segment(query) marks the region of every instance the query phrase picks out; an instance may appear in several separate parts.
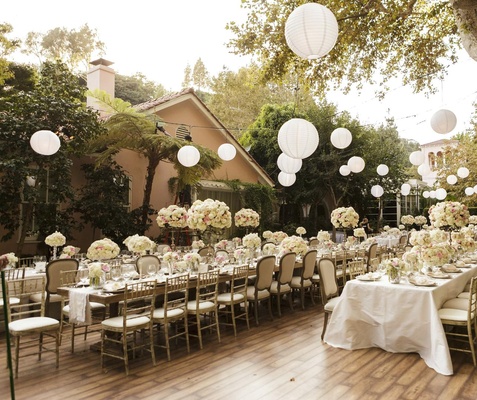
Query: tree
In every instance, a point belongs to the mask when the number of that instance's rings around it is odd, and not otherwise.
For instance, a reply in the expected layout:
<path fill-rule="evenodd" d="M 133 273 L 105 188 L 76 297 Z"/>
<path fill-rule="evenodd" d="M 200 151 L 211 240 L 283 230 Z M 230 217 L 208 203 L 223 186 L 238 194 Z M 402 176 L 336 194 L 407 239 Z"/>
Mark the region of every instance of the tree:
<path fill-rule="evenodd" d="M 188 63 L 184 71 L 184 79 L 182 83 L 182 88 L 188 88 L 191 86 L 192 78 L 191 76 L 192 74 L 191 68 L 189 64 Z"/>
<path fill-rule="evenodd" d="M 448 62 L 455 62 L 460 43 L 458 31 L 466 37 L 473 37 L 471 43 L 476 44 L 477 17 L 475 0 L 452 0 L 448 2 L 438 2 L 407 0 L 357 2 L 325 0 L 320 2 L 335 14 L 339 25 L 338 41 L 332 51 L 322 59 L 307 61 L 296 56 L 286 44 L 284 29 L 286 20 L 292 11 L 307 0 L 292 1 L 278 0 L 272 3 L 259 0 L 244 0 L 242 6 L 248 10 L 248 20 L 240 26 L 231 21 L 226 27 L 236 35 L 227 45 L 236 54 L 257 56 L 261 64 L 263 81 L 278 81 L 291 70 L 298 73 L 302 82 L 321 95 L 328 89 L 342 85 L 348 92 L 354 84 L 360 89 L 364 83 L 378 83 L 381 92 L 386 91 L 388 81 L 397 75 L 402 77 L 403 84 L 411 84 L 416 91 L 428 90 L 434 92 L 433 79 L 444 77 Z M 473 8 L 463 11 L 466 5 Z"/>
<path fill-rule="evenodd" d="M 192 144 L 187 141 L 163 135 L 159 129 L 161 123 L 155 115 L 146 115 L 135 110 L 130 104 L 119 99 L 111 99 L 106 93 L 99 91 L 90 94 L 108 107 L 112 114 L 104 123 L 107 133 L 93 139 L 89 144 L 89 150 L 100 153 L 97 160 L 98 165 L 109 161 L 112 156 L 125 148 L 136 152 L 148 160 L 142 206 L 140 212 L 140 218 L 141 226 L 139 230 L 144 234 L 148 226 L 149 220 L 148 215 L 154 212 L 150 207 L 150 201 L 153 184 L 157 168 L 161 161 L 173 163 L 178 173 L 179 184 L 178 190 L 182 189 L 183 185 L 197 183 L 200 178 L 209 174 L 221 165 L 220 157 L 211 150 L 195 144 L 201 155 L 199 163 L 195 166 L 190 168 L 183 167 L 177 160 L 177 153 L 181 147 Z"/>
<path fill-rule="evenodd" d="M 0 24 L 0 85 L 4 84 L 6 79 L 12 78 L 13 74 L 10 68 L 10 64 L 8 60 L 7 61 L 7 56 L 14 52 L 19 45 L 19 41 L 14 39 L 15 40 L 8 39 L 7 36 L 12 30 L 12 26 L 9 24 Z"/>
<path fill-rule="evenodd" d="M 127 76 L 116 74 L 115 79 L 115 97 L 119 98 L 134 105 L 136 105 L 148 101 L 152 99 L 161 97 L 167 94 L 166 89 L 161 85 L 149 80 L 141 73 L 137 73 L 131 76 Z"/>
<path fill-rule="evenodd" d="M 71 185 L 71 154 L 83 155 L 84 142 L 100 132 L 101 128 L 97 113 L 87 108 L 84 103 L 84 90 L 78 83 L 78 78 L 70 73 L 64 64 L 45 63 L 40 70 L 39 79 L 32 91 L 12 91 L 0 97 L 0 151 L 3 155 L 0 164 L 0 224 L 3 229 L 2 241 L 9 240 L 18 229 L 22 227 L 16 253 L 21 254 L 26 233 L 35 221 L 42 238 L 58 229 L 66 235 L 71 231 L 73 224 L 69 206 L 74 197 Z M 56 154 L 49 156 L 40 155 L 31 150 L 30 141 L 32 134 L 42 128 L 55 132 L 60 137 L 61 147 Z M 33 177 L 32 186 L 25 185 L 28 176 Z"/>
<path fill-rule="evenodd" d="M 97 31 L 84 24 L 79 30 L 62 28 L 58 27 L 50 30 L 45 34 L 37 32 L 29 32 L 25 41 L 24 53 L 35 55 L 41 63 L 46 60 L 54 62 L 60 60 L 70 67 L 73 71 L 78 69 L 80 65 L 83 65 L 83 70 L 87 71 L 93 53 L 97 51 L 100 55 L 104 53 L 104 43 L 98 39 Z"/>
<path fill-rule="evenodd" d="M 207 70 L 201 58 L 199 58 L 195 64 L 193 68 L 192 77 L 192 82 L 199 92 L 203 89 L 206 89 L 209 85 L 209 75 Z"/>

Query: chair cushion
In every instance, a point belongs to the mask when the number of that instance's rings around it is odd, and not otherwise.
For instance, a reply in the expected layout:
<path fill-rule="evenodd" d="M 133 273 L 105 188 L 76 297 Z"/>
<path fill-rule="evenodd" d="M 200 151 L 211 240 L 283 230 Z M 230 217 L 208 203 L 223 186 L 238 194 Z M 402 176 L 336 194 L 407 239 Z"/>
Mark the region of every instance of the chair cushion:
<path fill-rule="evenodd" d="M 454 298 L 447 301 L 443 304 L 442 308 L 447 309 L 445 308 L 463 310 L 467 311 L 467 310 L 469 306 L 469 300 L 465 298 Z"/>
<path fill-rule="evenodd" d="M 294 276 L 291 281 L 290 286 L 293 288 L 301 288 L 301 277 L 297 276 Z M 309 279 L 307 279 L 303 281 L 303 287 L 305 287 L 306 288 L 311 286 L 312 284 L 311 280 Z"/>
<path fill-rule="evenodd" d="M 177 317 L 182 315 L 185 313 L 184 309 L 178 308 L 174 308 L 169 310 L 168 311 L 167 315 L 169 319 L 170 318 Z M 153 320 L 163 320 L 165 316 L 165 309 L 163 308 L 158 308 L 153 311 Z"/>
<path fill-rule="evenodd" d="M 148 316 L 133 315 L 129 315 L 126 321 L 126 325 L 128 328 L 132 328 L 135 326 L 139 326 L 147 324 L 150 320 Z M 102 327 L 106 329 L 109 327 L 117 329 L 123 327 L 123 316 L 119 316 L 117 317 L 109 318 L 101 322 Z"/>
<path fill-rule="evenodd" d="M 60 302 L 64 299 L 63 298 L 61 295 L 55 294 L 51 294 L 50 297 L 49 302 L 51 303 L 56 302 Z M 41 294 L 39 293 L 37 293 L 30 296 L 30 300 L 33 302 L 40 302 L 41 300 Z M 45 302 L 47 296 L 45 292 Z"/>
<path fill-rule="evenodd" d="M 101 310 L 106 308 L 107 307 L 103 304 L 95 302 L 90 302 L 90 309 L 93 311 Z M 65 315 L 69 315 L 70 310 L 70 306 L 68 305 L 67 305 L 63 307 L 62 311 Z"/>
<path fill-rule="evenodd" d="M 319 274 L 314 274 L 311 279 L 312 282 L 315 283 L 320 281 L 320 277 Z"/>
<path fill-rule="evenodd" d="M 278 283 L 277 281 L 273 281 L 270 288 L 270 293 L 277 294 L 278 292 Z M 287 293 L 291 291 L 291 286 L 290 288 L 289 284 L 285 284 L 280 286 L 280 293 Z"/>
<path fill-rule="evenodd" d="M 463 322 L 467 321 L 467 312 L 468 311 L 464 310 L 449 308 L 442 308 L 438 310 L 439 317 L 443 320 L 449 320 L 459 322 Z"/>
<path fill-rule="evenodd" d="M 210 301 L 204 301 L 199 303 L 199 311 L 211 310 L 212 309 L 216 308 L 216 306 L 214 302 Z M 187 305 L 187 310 L 189 311 L 196 312 L 197 310 L 197 305 L 196 301 L 189 301 Z"/>
<path fill-rule="evenodd" d="M 232 299 L 232 293 L 228 292 L 230 293 L 222 293 L 217 296 L 217 299 L 218 303 L 229 303 L 243 301 L 245 297 L 242 293 L 234 293 Z"/>
<path fill-rule="evenodd" d="M 325 311 L 332 312 L 334 309 L 336 305 L 340 299 L 339 297 L 334 297 L 330 299 L 329 299 L 325 305 L 324 308 Z"/>
<path fill-rule="evenodd" d="M 456 297 L 464 299 L 469 299 L 470 295 L 470 292 L 469 291 L 465 291 L 463 292 L 462 292 Z"/>
<path fill-rule="evenodd" d="M 59 327 L 60 324 L 58 320 L 48 317 L 31 317 L 12 321 L 9 325 L 9 331 L 13 334 L 17 334 L 23 332 L 33 331 L 38 330 L 53 330 Z"/>
<path fill-rule="evenodd" d="M 263 289 L 265 290 L 258 291 L 257 295 L 257 299 L 260 300 L 270 297 L 270 293 L 267 289 Z M 250 300 L 254 300 L 255 298 L 255 287 L 251 286 L 247 287 L 247 299 Z"/>
<path fill-rule="evenodd" d="M 16 305 L 20 303 L 20 299 L 16 297 L 10 297 L 9 300 L 10 305 Z M 3 302 L 3 298 L 0 298 L 0 307 L 2 307 L 4 303 Z"/>

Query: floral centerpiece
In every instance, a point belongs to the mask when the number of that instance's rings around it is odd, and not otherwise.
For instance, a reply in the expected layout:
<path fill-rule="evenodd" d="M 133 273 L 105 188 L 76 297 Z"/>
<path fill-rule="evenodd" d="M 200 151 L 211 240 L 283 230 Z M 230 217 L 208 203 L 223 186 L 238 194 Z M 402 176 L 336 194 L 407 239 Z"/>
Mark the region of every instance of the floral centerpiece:
<path fill-rule="evenodd" d="M 442 230 L 438 229 L 433 229 L 428 231 L 430 235 L 431 241 L 433 243 L 440 243 L 447 242 L 449 238 L 449 237 L 448 233 Z"/>
<path fill-rule="evenodd" d="M 218 250 L 216 249 L 225 250 L 227 248 L 228 244 L 228 240 L 224 239 L 222 240 L 220 240 L 217 244 L 216 242 L 215 249 Z"/>
<path fill-rule="evenodd" d="M 267 230 L 263 232 L 262 237 L 266 240 L 268 240 L 272 238 L 273 234 L 273 232 L 269 230 Z"/>
<path fill-rule="evenodd" d="M 477 224 L 477 215 L 470 215 L 469 218 L 469 224 Z"/>
<path fill-rule="evenodd" d="M 401 231 L 396 227 L 392 227 L 394 228 L 391 228 L 387 231 L 388 235 L 393 236 L 399 236 L 401 235 Z"/>
<path fill-rule="evenodd" d="M 383 226 L 382 230 L 385 232 L 387 232 L 391 229 L 389 225 L 384 225 L 386 226 Z"/>
<path fill-rule="evenodd" d="M 414 216 L 410 215 L 403 215 L 401 218 L 401 223 L 407 226 L 413 225 L 415 223 L 415 219 Z"/>
<path fill-rule="evenodd" d="M 166 252 L 163 256 L 163 261 L 168 262 L 166 263 L 176 262 L 180 260 L 180 257 L 178 253 L 177 252 L 169 251 L 170 252 Z"/>
<path fill-rule="evenodd" d="M 357 238 L 366 238 L 367 236 L 364 228 L 355 228 L 353 232 L 353 236 Z"/>
<path fill-rule="evenodd" d="M 427 218 L 425 216 L 419 215 L 414 218 L 415 225 L 421 226 L 427 223 Z"/>
<path fill-rule="evenodd" d="M 238 227 L 242 227 L 249 228 L 249 227 L 254 228 L 258 226 L 260 221 L 260 217 L 258 213 L 252 209 L 248 208 L 243 208 L 236 212 L 234 218 L 235 225 Z"/>
<path fill-rule="evenodd" d="M 61 260 L 62 259 L 67 258 L 71 258 L 80 250 L 77 247 L 70 245 L 63 247 L 62 252 L 60 255 Z"/>
<path fill-rule="evenodd" d="M 187 225 L 188 213 L 186 209 L 182 207 L 175 205 L 170 205 L 170 206 L 160 209 L 157 216 L 156 221 L 159 227 L 170 228 L 185 228 Z"/>
<path fill-rule="evenodd" d="M 385 270 L 390 282 L 393 283 L 399 283 L 400 281 L 401 275 L 401 271 L 405 269 L 405 264 L 403 260 L 396 257 L 386 260 L 383 261 L 381 267 Z"/>
<path fill-rule="evenodd" d="M 399 224 L 398 228 L 402 231 L 406 229 L 406 226 L 402 224 Z"/>
<path fill-rule="evenodd" d="M 203 241 L 201 240 L 194 240 L 191 245 L 192 249 L 199 249 L 205 247 L 205 245 Z"/>
<path fill-rule="evenodd" d="M 322 243 L 331 239 L 331 236 L 329 232 L 327 231 L 320 230 L 317 234 L 317 238 L 320 243 Z"/>
<path fill-rule="evenodd" d="M 19 262 L 18 261 L 18 256 L 17 258 L 13 252 L 10 252 L 3 255 L 6 257 L 8 265 L 11 267 L 14 267 L 15 263 Z"/>
<path fill-rule="evenodd" d="M 271 237 L 270 240 L 276 244 L 280 244 L 282 241 L 283 240 L 289 236 L 284 232 L 282 231 L 276 231 L 274 232 L 273 232 Z"/>
<path fill-rule="evenodd" d="M 232 240 L 232 242 L 234 246 L 235 247 L 240 246 L 242 242 L 242 239 L 239 237 L 234 237 Z"/>
<path fill-rule="evenodd" d="M 409 240 L 410 244 L 414 246 L 425 246 L 430 245 L 432 241 L 431 237 L 430 232 L 426 230 L 427 231 L 415 231 L 411 233 Z"/>
<path fill-rule="evenodd" d="M 118 245 L 109 238 L 105 238 L 96 241 L 92 243 L 89 247 L 87 251 L 87 257 L 91 260 L 96 260 L 111 259 L 116 257 L 120 254 L 120 249 Z"/>
<path fill-rule="evenodd" d="M 331 222 L 335 228 L 340 229 L 349 229 L 353 228 L 357 226 L 359 221 L 359 214 L 355 211 L 353 207 L 340 207 L 332 211 L 331 216 Z"/>
<path fill-rule="evenodd" d="M 300 237 L 305 234 L 306 234 L 306 230 L 305 228 L 300 226 L 300 228 L 299 226 L 296 230 L 296 232 Z"/>
<path fill-rule="evenodd" d="M 429 218 L 434 227 L 452 230 L 466 226 L 469 222 L 469 212 L 467 206 L 459 202 L 445 201 L 446 202 L 441 202 L 431 206 L 429 210 Z"/>
<path fill-rule="evenodd" d="M 402 258 L 405 263 L 409 265 L 409 269 L 412 270 L 416 270 L 420 260 L 419 259 L 419 254 L 417 251 L 411 250 L 412 251 L 408 251 L 403 254 Z"/>
<path fill-rule="evenodd" d="M 304 239 L 298 236 L 292 235 L 294 236 L 286 237 L 280 244 L 280 250 L 284 250 L 290 252 L 294 252 L 298 255 L 302 256 L 307 252 L 308 248 L 306 243 Z"/>
<path fill-rule="evenodd" d="M 90 282 L 90 286 L 94 287 L 95 288 L 99 288 L 104 280 L 104 277 L 105 273 L 109 272 L 110 268 L 108 264 L 107 263 L 99 262 L 93 262 L 88 265 L 89 274 L 88 272 L 88 274 Z"/>
<path fill-rule="evenodd" d="M 45 243 L 49 246 L 53 247 L 53 254 L 52 258 L 56 260 L 57 254 L 57 248 L 58 246 L 62 246 L 66 243 L 66 239 L 64 235 L 57 231 L 56 231 L 45 238 Z"/>
<path fill-rule="evenodd" d="M 148 251 L 152 251 L 152 249 L 157 245 L 152 240 L 145 236 L 141 236 L 137 234 L 126 238 L 123 242 L 127 247 L 130 252 L 144 254 Z"/>
<path fill-rule="evenodd" d="M 434 244 L 427 246 L 423 246 L 420 253 L 422 258 L 422 261 L 429 266 L 441 266 L 449 262 L 452 256 L 452 252 L 449 245 L 441 243 L 442 244 Z"/>
<path fill-rule="evenodd" d="M 276 249 L 276 245 L 273 243 L 267 243 L 263 246 L 262 250 L 262 254 L 265 255 L 272 255 L 275 253 Z"/>
<path fill-rule="evenodd" d="M 243 264 L 245 260 L 245 259 L 248 255 L 249 251 L 247 249 L 243 248 L 239 248 L 235 250 L 234 251 L 234 257 L 237 261 L 239 264 Z"/>
<path fill-rule="evenodd" d="M 252 234 L 245 235 L 243 238 L 243 246 L 250 249 L 255 249 L 261 246 L 261 240 L 257 233 L 250 233 Z"/>
<path fill-rule="evenodd" d="M 217 200 L 213 200 L 209 198 L 203 201 L 197 200 L 194 202 L 188 211 L 188 221 L 190 229 L 196 229 L 202 231 L 206 230 L 208 228 L 222 229 L 229 228 L 232 222 L 231 215 L 229 208 L 225 203 Z"/>
<path fill-rule="evenodd" d="M 188 253 L 184 255 L 183 259 L 192 270 L 197 270 L 198 264 L 201 262 L 202 258 L 198 253 Z"/>

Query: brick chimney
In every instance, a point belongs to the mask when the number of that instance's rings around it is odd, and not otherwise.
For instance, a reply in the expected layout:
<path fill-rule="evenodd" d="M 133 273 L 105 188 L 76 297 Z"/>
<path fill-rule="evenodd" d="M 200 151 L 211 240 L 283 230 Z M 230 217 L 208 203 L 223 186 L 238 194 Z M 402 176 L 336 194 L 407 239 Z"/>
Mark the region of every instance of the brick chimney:
<path fill-rule="evenodd" d="M 113 62 L 100 58 L 90 62 L 92 66 L 88 72 L 87 77 L 87 88 L 92 91 L 96 89 L 104 91 L 114 98 L 115 94 L 115 71 L 109 67 Z M 88 96 L 87 99 L 87 106 L 99 111 L 103 117 L 106 113 L 104 111 L 104 106 L 98 103 L 96 99 Z"/>

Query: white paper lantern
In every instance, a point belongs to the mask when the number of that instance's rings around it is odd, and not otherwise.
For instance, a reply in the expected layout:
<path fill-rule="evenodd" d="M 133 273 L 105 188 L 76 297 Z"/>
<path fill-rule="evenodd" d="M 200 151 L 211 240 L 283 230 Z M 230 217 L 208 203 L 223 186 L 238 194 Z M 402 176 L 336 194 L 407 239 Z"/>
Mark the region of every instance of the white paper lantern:
<path fill-rule="evenodd" d="M 458 180 L 456 176 L 452 174 L 448 176 L 447 176 L 446 180 L 448 184 L 453 185 L 458 182 L 456 181 Z"/>
<path fill-rule="evenodd" d="M 26 178 L 26 182 L 28 186 L 33 187 L 35 186 L 36 182 L 36 178 L 33 176 L 27 176 Z"/>
<path fill-rule="evenodd" d="M 379 185 L 375 185 L 371 187 L 371 193 L 374 197 L 378 198 L 382 196 L 384 193 L 384 189 Z"/>
<path fill-rule="evenodd" d="M 472 188 L 474 189 L 474 193 L 477 193 L 477 185 L 476 185 Z"/>
<path fill-rule="evenodd" d="M 348 147 L 351 144 L 352 140 L 352 135 L 350 131 L 348 129 L 344 128 L 338 128 L 333 131 L 331 135 L 330 140 L 333 146 L 339 149 L 343 149 Z"/>
<path fill-rule="evenodd" d="M 178 160 L 182 165 L 186 167 L 190 167 L 194 166 L 199 162 L 200 158 L 200 153 L 196 147 L 189 145 L 185 145 L 187 146 L 184 146 L 178 151 L 177 156 Z"/>
<path fill-rule="evenodd" d="M 384 176 L 388 174 L 389 170 L 389 168 L 388 166 L 384 164 L 379 164 L 377 168 L 377 172 L 380 176 Z"/>
<path fill-rule="evenodd" d="M 407 183 L 405 183 L 401 185 L 401 191 L 410 192 L 411 188 L 411 185 Z"/>
<path fill-rule="evenodd" d="M 410 154 L 409 159 L 412 165 L 418 166 L 424 163 L 425 157 L 423 152 L 421 151 L 415 151 Z"/>
<path fill-rule="evenodd" d="M 431 118 L 430 123 L 433 130 L 437 133 L 442 134 L 446 134 L 451 132 L 455 127 L 457 123 L 457 119 L 455 115 L 452 111 L 445 109 L 441 109 L 434 113 Z"/>
<path fill-rule="evenodd" d="M 351 172 L 350 168 L 346 165 L 342 165 L 339 170 L 339 173 L 343 176 L 348 176 Z"/>
<path fill-rule="evenodd" d="M 233 159 L 236 155 L 236 149 L 233 145 L 229 143 L 226 143 L 219 146 L 218 150 L 218 154 L 221 159 L 225 161 L 229 161 Z"/>
<path fill-rule="evenodd" d="M 349 159 L 347 164 L 351 172 L 356 173 L 362 172 L 365 166 L 365 162 L 362 157 L 354 156 Z"/>
<path fill-rule="evenodd" d="M 296 175 L 294 174 L 289 174 L 282 171 L 281 171 L 278 176 L 278 180 L 281 185 L 286 187 L 290 186 L 294 184 L 296 180 Z"/>
<path fill-rule="evenodd" d="M 53 155 L 59 150 L 61 145 L 59 137 L 51 131 L 47 130 L 41 130 L 36 132 L 31 136 L 30 141 L 30 145 L 35 152 L 42 155 Z"/>
<path fill-rule="evenodd" d="M 423 197 L 427 199 L 428 198 L 430 197 L 430 192 L 428 191 L 423 191 L 422 196 L 423 194 Z"/>
<path fill-rule="evenodd" d="M 467 178 L 469 175 L 469 169 L 465 167 L 459 167 L 457 171 L 457 175 L 461 178 Z"/>
<path fill-rule="evenodd" d="M 422 164 L 418 167 L 417 171 L 419 174 L 419 175 L 423 176 L 427 175 L 431 172 L 429 166 L 426 164 Z"/>
<path fill-rule="evenodd" d="M 298 172 L 301 168 L 303 163 L 301 159 L 292 158 L 283 153 L 281 153 L 278 158 L 277 161 L 277 165 L 281 171 L 286 172 L 284 173 L 294 174 Z"/>
<path fill-rule="evenodd" d="M 292 51 L 301 58 L 308 59 L 314 59 L 325 56 L 335 45 L 338 35 L 338 23 L 333 13 L 325 6 L 315 3 L 306 3 L 296 8 L 289 16 L 285 24 L 285 36 L 287 44 Z"/>
<path fill-rule="evenodd" d="M 431 199 L 437 198 L 436 197 L 436 191 L 432 190 L 431 189 L 429 196 Z"/>
<path fill-rule="evenodd" d="M 435 191 L 435 195 L 436 199 L 440 200 L 444 200 L 445 199 L 447 195 L 447 191 L 443 188 L 439 188 Z"/>
<path fill-rule="evenodd" d="M 311 155 L 315 151 L 318 146 L 319 140 L 319 135 L 314 125 L 304 119 L 294 118 L 283 124 L 278 133 L 278 144 L 283 153 L 293 158 L 303 159 Z"/>
<path fill-rule="evenodd" d="M 468 196 L 470 196 L 474 194 L 475 192 L 474 193 L 474 188 L 472 187 L 466 187 L 465 190 L 465 194 Z"/>

